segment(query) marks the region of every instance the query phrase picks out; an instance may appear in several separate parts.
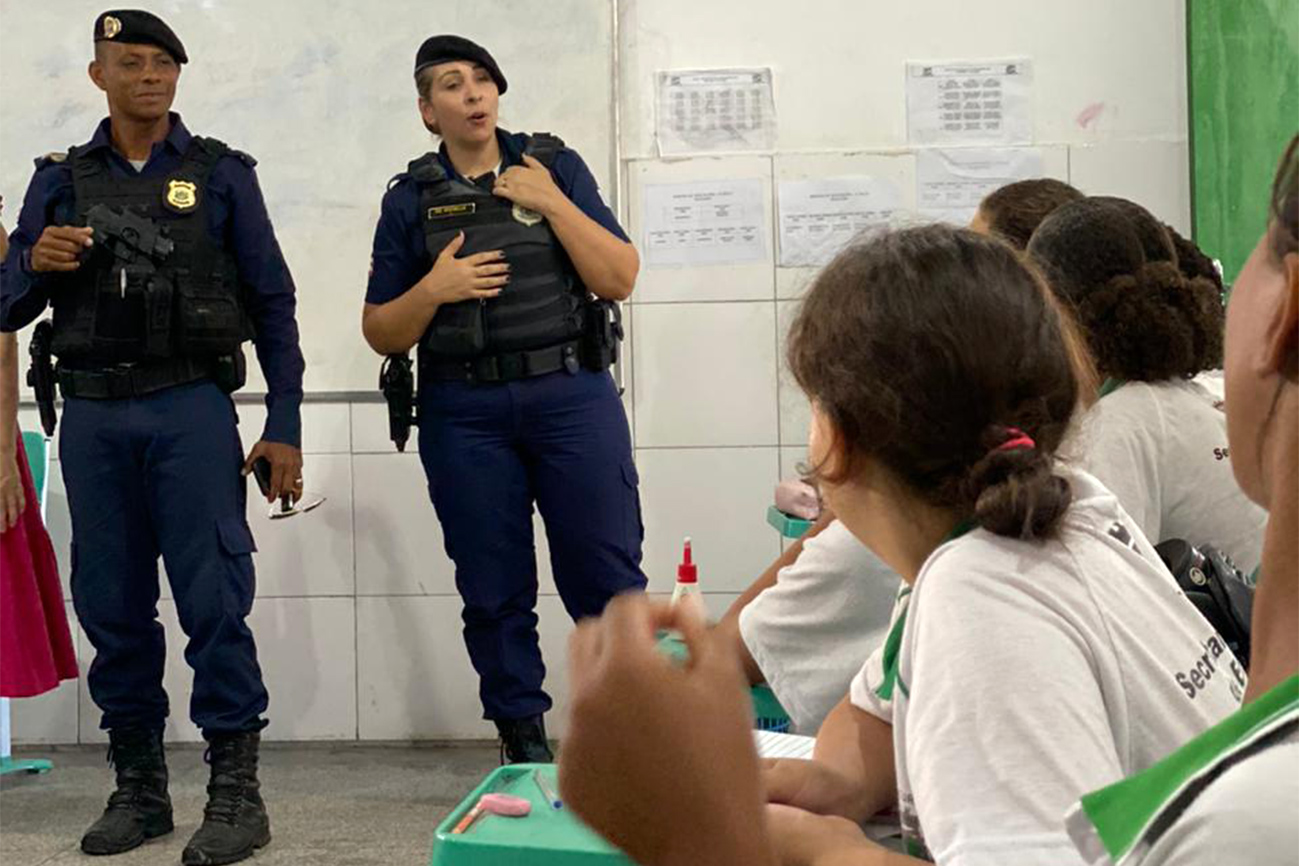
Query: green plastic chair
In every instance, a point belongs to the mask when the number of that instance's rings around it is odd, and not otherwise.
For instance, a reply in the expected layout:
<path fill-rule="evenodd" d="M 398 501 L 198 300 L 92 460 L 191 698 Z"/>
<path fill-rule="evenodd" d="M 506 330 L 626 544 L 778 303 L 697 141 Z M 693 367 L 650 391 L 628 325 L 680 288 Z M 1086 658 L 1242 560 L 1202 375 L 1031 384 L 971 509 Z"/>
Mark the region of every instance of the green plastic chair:
<path fill-rule="evenodd" d="M 42 517 L 46 516 L 46 481 L 48 476 L 50 459 L 48 442 L 40 432 L 23 431 L 22 438 L 24 449 L 26 453 Z"/>

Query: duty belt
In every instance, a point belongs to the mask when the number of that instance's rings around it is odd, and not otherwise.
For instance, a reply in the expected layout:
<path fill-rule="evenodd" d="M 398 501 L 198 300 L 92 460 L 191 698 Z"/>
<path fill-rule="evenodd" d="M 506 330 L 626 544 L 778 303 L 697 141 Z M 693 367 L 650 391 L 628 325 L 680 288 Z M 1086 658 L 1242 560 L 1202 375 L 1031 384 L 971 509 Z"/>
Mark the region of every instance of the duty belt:
<path fill-rule="evenodd" d="M 421 359 L 420 375 L 434 380 L 447 381 L 460 380 L 470 382 L 504 382 L 544 375 L 562 370 L 575 374 L 580 367 L 580 342 L 573 341 L 541 349 L 506 353 L 461 361 L 435 360 Z"/>
<path fill-rule="evenodd" d="M 104 400 L 139 397 L 178 385 L 190 383 L 211 377 L 213 371 L 211 362 L 186 359 L 177 359 L 144 363 L 124 364 L 90 370 L 67 369 L 61 366 L 56 371 L 62 397 Z"/>

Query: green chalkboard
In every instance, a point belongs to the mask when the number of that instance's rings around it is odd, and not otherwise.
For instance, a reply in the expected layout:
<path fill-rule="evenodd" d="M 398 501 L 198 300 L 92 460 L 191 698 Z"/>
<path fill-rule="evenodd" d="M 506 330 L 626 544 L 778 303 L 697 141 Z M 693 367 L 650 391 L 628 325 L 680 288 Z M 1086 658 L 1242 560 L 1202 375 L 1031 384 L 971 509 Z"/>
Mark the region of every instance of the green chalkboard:
<path fill-rule="evenodd" d="M 1268 196 L 1275 168 L 1286 143 L 1299 129 L 1299 0 L 1187 0 L 1193 227 L 1195 240 L 1210 256 L 1222 260 L 1226 282 L 1232 282 L 1264 230 Z"/>

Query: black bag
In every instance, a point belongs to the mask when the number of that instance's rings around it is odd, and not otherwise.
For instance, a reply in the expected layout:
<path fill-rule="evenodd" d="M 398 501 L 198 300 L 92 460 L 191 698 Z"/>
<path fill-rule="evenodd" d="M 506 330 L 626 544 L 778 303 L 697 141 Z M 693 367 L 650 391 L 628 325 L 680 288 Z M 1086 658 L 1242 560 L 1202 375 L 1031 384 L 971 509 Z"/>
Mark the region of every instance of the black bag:
<path fill-rule="evenodd" d="M 1179 586 L 1200 612 L 1224 639 L 1244 668 L 1248 672 L 1250 651 L 1250 635 L 1254 585 L 1223 553 L 1208 545 L 1194 546 L 1184 540 L 1172 539 L 1156 545 L 1155 549 L 1174 576 Z"/>

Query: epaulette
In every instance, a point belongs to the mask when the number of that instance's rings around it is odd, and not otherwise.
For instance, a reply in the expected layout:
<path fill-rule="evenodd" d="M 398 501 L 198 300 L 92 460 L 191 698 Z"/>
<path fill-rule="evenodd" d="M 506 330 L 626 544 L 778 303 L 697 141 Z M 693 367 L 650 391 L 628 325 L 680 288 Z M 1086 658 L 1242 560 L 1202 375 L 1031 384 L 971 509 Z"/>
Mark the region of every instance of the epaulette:
<path fill-rule="evenodd" d="M 239 159 L 251 168 L 256 166 L 257 160 L 249 154 L 243 151 L 229 147 L 226 143 L 218 139 L 205 136 L 194 136 L 193 140 L 217 158 L 228 156 Z"/>
<path fill-rule="evenodd" d="M 67 152 L 50 152 L 34 160 L 37 171 L 49 166 L 59 164 L 66 162 L 68 156 Z"/>
<path fill-rule="evenodd" d="M 447 174 L 436 153 L 430 152 L 410 162 L 406 173 L 413 179 L 422 184 L 436 184 L 447 180 Z"/>
<path fill-rule="evenodd" d="M 524 153 L 535 158 L 548 168 L 552 167 L 553 161 L 558 152 L 565 147 L 563 139 L 550 133 L 536 132 L 528 135 Z"/>

